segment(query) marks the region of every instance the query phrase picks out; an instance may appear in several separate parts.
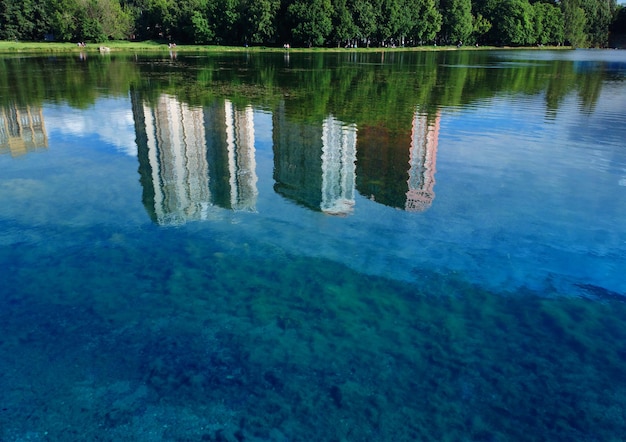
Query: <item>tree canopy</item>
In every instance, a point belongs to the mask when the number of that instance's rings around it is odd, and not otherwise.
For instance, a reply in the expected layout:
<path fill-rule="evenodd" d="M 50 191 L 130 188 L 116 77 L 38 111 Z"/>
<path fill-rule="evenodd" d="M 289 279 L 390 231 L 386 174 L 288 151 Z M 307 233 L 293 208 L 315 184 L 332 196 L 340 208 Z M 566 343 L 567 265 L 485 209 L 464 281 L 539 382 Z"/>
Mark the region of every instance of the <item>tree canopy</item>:
<path fill-rule="evenodd" d="M 108 40 L 134 39 L 143 40 L 152 39 L 192 44 L 281 45 L 288 43 L 295 46 L 347 46 L 354 47 L 398 45 L 452 44 L 531 45 L 563 45 L 603 47 L 608 44 L 610 31 L 624 28 L 614 25 L 623 19 L 615 0 L 0 0 L 0 40 L 42 40 L 102 42 Z"/>

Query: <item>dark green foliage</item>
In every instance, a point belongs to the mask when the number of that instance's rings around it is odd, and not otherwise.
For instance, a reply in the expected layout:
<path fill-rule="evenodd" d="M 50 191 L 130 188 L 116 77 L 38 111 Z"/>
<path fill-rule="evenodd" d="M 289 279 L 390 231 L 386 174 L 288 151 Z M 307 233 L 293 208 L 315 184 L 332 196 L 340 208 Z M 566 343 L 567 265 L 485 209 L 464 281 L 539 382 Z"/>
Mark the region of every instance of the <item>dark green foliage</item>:
<path fill-rule="evenodd" d="M 333 5 L 332 28 L 330 39 L 339 46 L 346 44 L 357 35 L 357 27 L 354 21 L 353 15 L 347 6 L 347 0 L 334 0 Z"/>
<path fill-rule="evenodd" d="M 288 20 L 292 25 L 292 33 L 293 41 L 299 45 L 316 46 L 323 46 L 332 29 L 332 6 L 329 0 L 317 0 L 309 1 L 297 0 L 288 7 Z"/>
<path fill-rule="evenodd" d="M 547 3 L 538 2 L 533 5 L 534 15 L 534 33 L 537 44 L 546 45 L 546 44 L 559 45 L 563 43 L 564 39 L 564 23 L 562 11 L 554 5 Z"/>
<path fill-rule="evenodd" d="M 18 0 L 0 0 L 0 40 L 40 40 L 52 38 L 59 41 L 102 41 L 112 39 L 152 39 L 194 44 L 277 45 L 288 43 L 298 46 L 344 46 L 359 47 L 405 45 L 476 43 L 494 45 L 552 45 L 568 44 L 577 47 L 604 47 L 608 45 L 609 30 L 619 33 L 621 16 L 615 0 L 360 0 Z"/>
<path fill-rule="evenodd" d="M 615 14 L 615 18 L 611 26 L 611 32 L 617 34 L 626 34 L 626 6 L 619 6 L 616 10 Z"/>
<path fill-rule="evenodd" d="M 584 11 L 580 6 L 580 0 L 564 0 L 561 5 L 563 11 L 565 27 L 564 25 L 565 40 L 571 45 L 575 47 L 587 47 L 588 37 L 585 32 L 587 25 L 587 18 Z"/>
<path fill-rule="evenodd" d="M 26 40 L 43 39 L 46 26 L 46 15 L 44 9 L 44 3 L 40 0 L 0 0 L 0 39 L 9 40 Z"/>
<path fill-rule="evenodd" d="M 471 0 L 443 0 L 440 2 L 443 22 L 440 36 L 443 42 L 447 44 L 455 44 L 459 42 L 467 42 L 473 30 L 473 20 L 471 8 L 472 8 Z"/>

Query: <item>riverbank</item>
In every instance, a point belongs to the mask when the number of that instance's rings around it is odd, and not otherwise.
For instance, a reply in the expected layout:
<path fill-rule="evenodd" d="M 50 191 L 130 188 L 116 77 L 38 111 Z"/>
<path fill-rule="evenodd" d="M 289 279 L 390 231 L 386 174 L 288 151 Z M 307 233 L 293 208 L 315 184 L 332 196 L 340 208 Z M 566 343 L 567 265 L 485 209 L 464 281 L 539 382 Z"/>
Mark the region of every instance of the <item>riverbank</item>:
<path fill-rule="evenodd" d="M 207 52 L 250 51 L 285 51 L 284 48 L 260 46 L 243 47 L 239 46 L 195 45 L 177 45 L 173 49 L 166 43 L 151 41 L 137 42 L 117 41 L 102 43 L 89 43 L 83 47 L 75 43 L 49 42 L 28 42 L 0 41 L 0 53 L 54 53 L 87 52 L 98 52 L 102 46 L 108 48 L 107 52 L 112 51 L 116 52 L 131 51 L 135 52 L 162 51 L 170 51 L 174 49 L 178 52 Z M 431 51 L 456 50 L 522 49 L 572 49 L 564 46 L 556 47 L 548 46 L 542 47 L 514 48 L 510 47 L 500 48 L 489 46 L 464 46 L 460 48 L 453 46 L 421 46 L 417 47 L 389 48 L 374 47 L 368 48 L 352 48 L 353 51 L 379 51 L 383 50 L 396 51 Z M 327 52 L 346 51 L 346 48 L 290 48 L 289 51 L 298 52 Z"/>

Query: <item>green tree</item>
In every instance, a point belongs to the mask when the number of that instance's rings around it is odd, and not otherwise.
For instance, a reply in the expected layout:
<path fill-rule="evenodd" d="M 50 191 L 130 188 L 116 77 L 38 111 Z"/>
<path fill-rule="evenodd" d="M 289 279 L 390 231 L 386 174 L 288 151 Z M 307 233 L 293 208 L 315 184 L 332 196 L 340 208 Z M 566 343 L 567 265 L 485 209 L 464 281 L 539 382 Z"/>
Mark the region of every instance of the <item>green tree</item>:
<path fill-rule="evenodd" d="M 352 0 L 349 4 L 357 31 L 356 37 L 368 47 L 371 40 L 377 32 L 377 12 L 372 2 L 368 0 Z"/>
<path fill-rule="evenodd" d="M 211 42 L 215 38 L 215 34 L 213 30 L 206 17 L 199 11 L 193 11 L 191 18 L 190 32 L 194 43 L 199 44 L 207 44 Z"/>
<path fill-rule="evenodd" d="M 533 9 L 527 0 L 509 0 L 497 1 L 493 0 L 488 2 L 489 21 L 493 24 L 489 32 L 489 38 L 495 43 L 507 45 L 525 45 L 535 43 L 534 38 L 534 24 Z"/>
<path fill-rule="evenodd" d="M 278 11 L 280 7 L 280 0 L 241 0 L 240 5 L 240 13 L 246 41 L 253 43 L 263 43 L 270 42 L 275 36 L 277 28 L 276 23 Z"/>
<path fill-rule="evenodd" d="M 380 0 L 376 7 L 378 18 L 378 23 L 376 31 L 376 40 L 382 44 L 386 44 L 396 36 L 397 38 L 401 23 L 401 4 L 396 0 Z"/>
<path fill-rule="evenodd" d="M 399 14 L 397 24 L 396 36 L 401 46 L 405 46 L 407 39 L 411 39 L 414 34 L 414 30 L 419 22 L 419 16 L 421 13 L 420 3 L 412 0 L 398 0 L 399 4 Z"/>
<path fill-rule="evenodd" d="M 539 44 L 562 44 L 564 39 L 564 30 L 563 15 L 560 9 L 553 4 L 540 2 L 533 4 L 534 14 L 534 25 L 535 41 Z"/>
<path fill-rule="evenodd" d="M 48 0 L 46 3 L 46 13 L 49 18 L 50 22 L 48 30 L 53 34 L 55 39 L 63 41 L 71 41 L 77 39 L 77 31 L 79 26 L 78 19 L 79 21 L 78 6 L 76 0 Z"/>
<path fill-rule="evenodd" d="M 337 44 L 338 48 L 342 43 L 347 42 L 354 38 L 357 34 L 357 29 L 347 4 L 347 0 L 334 0 L 333 5 L 332 25 L 331 38 Z"/>
<path fill-rule="evenodd" d="M 12 40 L 16 39 L 33 40 L 43 39 L 44 33 L 49 26 L 47 22 L 47 15 L 44 8 L 44 3 L 39 0 L 0 0 L 0 39 Z"/>
<path fill-rule="evenodd" d="M 414 44 L 423 44 L 434 40 L 437 34 L 441 30 L 442 16 L 436 6 L 435 0 L 421 0 L 412 2 L 408 1 L 406 11 L 411 17 L 413 26 L 409 35 L 413 40 Z"/>
<path fill-rule="evenodd" d="M 626 6 L 618 6 L 614 14 L 614 19 L 612 22 L 610 30 L 613 33 L 622 35 L 626 34 Z"/>
<path fill-rule="evenodd" d="M 548 20 L 546 8 L 551 6 L 546 3 L 538 2 L 533 5 L 534 13 L 534 38 L 538 44 L 547 44 L 549 41 L 549 33 L 546 29 L 547 21 Z"/>
<path fill-rule="evenodd" d="M 491 22 L 481 14 L 479 13 L 473 16 L 473 26 L 472 37 L 473 41 L 483 43 L 485 42 L 486 36 L 490 30 L 492 26 Z"/>
<path fill-rule="evenodd" d="M 585 32 L 587 21 L 584 10 L 580 6 L 579 0 L 562 0 L 561 5 L 563 11 L 564 27 L 564 35 L 565 39 L 571 46 L 578 47 L 585 47 L 588 45 L 587 36 Z"/>
<path fill-rule="evenodd" d="M 612 21 L 614 13 L 617 9 L 616 0 L 581 0 L 579 5 L 583 10 L 587 19 L 585 30 L 589 44 L 595 47 L 606 47 L 608 43 L 609 32 L 609 28 Z"/>
<path fill-rule="evenodd" d="M 209 20 L 213 20 L 216 24 L 216 41 L 218 44 L 231 43 L 243 43 L 244 36 L 242 36 L 239 29 L 240 23 L 240 15 L 239 0 L 212 0 L 209 6 Z"/>
<path fill-rule="evenodd" d="M 213 41 L 215 34 L 214 25 L 208 16 L 209 10 L 209 0 L 185 0 L 178 2 L 178 9 L 173 12 L 171 20 L 175 21 L 175 24 L 168 34 L 168 38 L 176 41 L 200 44 L 207 44 Z"/>
<path fill-rule="evenodd" d="M 142 12 L 139 18 L 137 27 L 140 38 L 153 39 L 163 39 L 168 38 L 171 34 L 172 30 L 176 28 L 178 19 L 177 14 L 179 7 L 174 0 L 142 0 L 140 7 Z"/>
<path fill-rule="evenodd" d="M 121 5 L 118 0 L 77 0 L 75 13 L 77 17 L 76 37 L 81 40 L 97 42 L 104 41 L 110 39 L 126 39 L 130 34 L 133 26 L 131 14 L 127 11 L 123 10 Z"/>
<path fill-rule="evenodd" d="M 442 17 L 442 24 L 440 34 L 444 43 L 450 44 L 451 43 L 464 42 L 468 41 L 473 31 L 473 20 L 471 8 L 472 8 L 471 0 L 441 0 L 440 5 Z"/>
<path fill-rule="evenodd" d="M 303 0 L 297 0 L 288 7 L 289 22 L 293 24 L 291 31 L 295 44 L 311 46 L 322 46 L 332 31 L 332 6 L 329 0 L 314 0 L 310 2 Z"/>

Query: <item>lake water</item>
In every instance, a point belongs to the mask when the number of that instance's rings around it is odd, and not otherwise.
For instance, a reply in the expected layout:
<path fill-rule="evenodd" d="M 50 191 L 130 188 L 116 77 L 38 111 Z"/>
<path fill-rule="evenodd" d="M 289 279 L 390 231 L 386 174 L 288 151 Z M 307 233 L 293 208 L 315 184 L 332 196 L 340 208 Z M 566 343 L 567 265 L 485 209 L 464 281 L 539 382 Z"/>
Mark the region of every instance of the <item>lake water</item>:
<path fill-rule="evenodd" d="M 5 56 L 0 59 L 0 433 L 1 441 L 553 441 L 619 441 L 626 435 L 626 79 L 626 51 L 497 51 L 175 54 L 76 54 L 72 56 Z"/>

